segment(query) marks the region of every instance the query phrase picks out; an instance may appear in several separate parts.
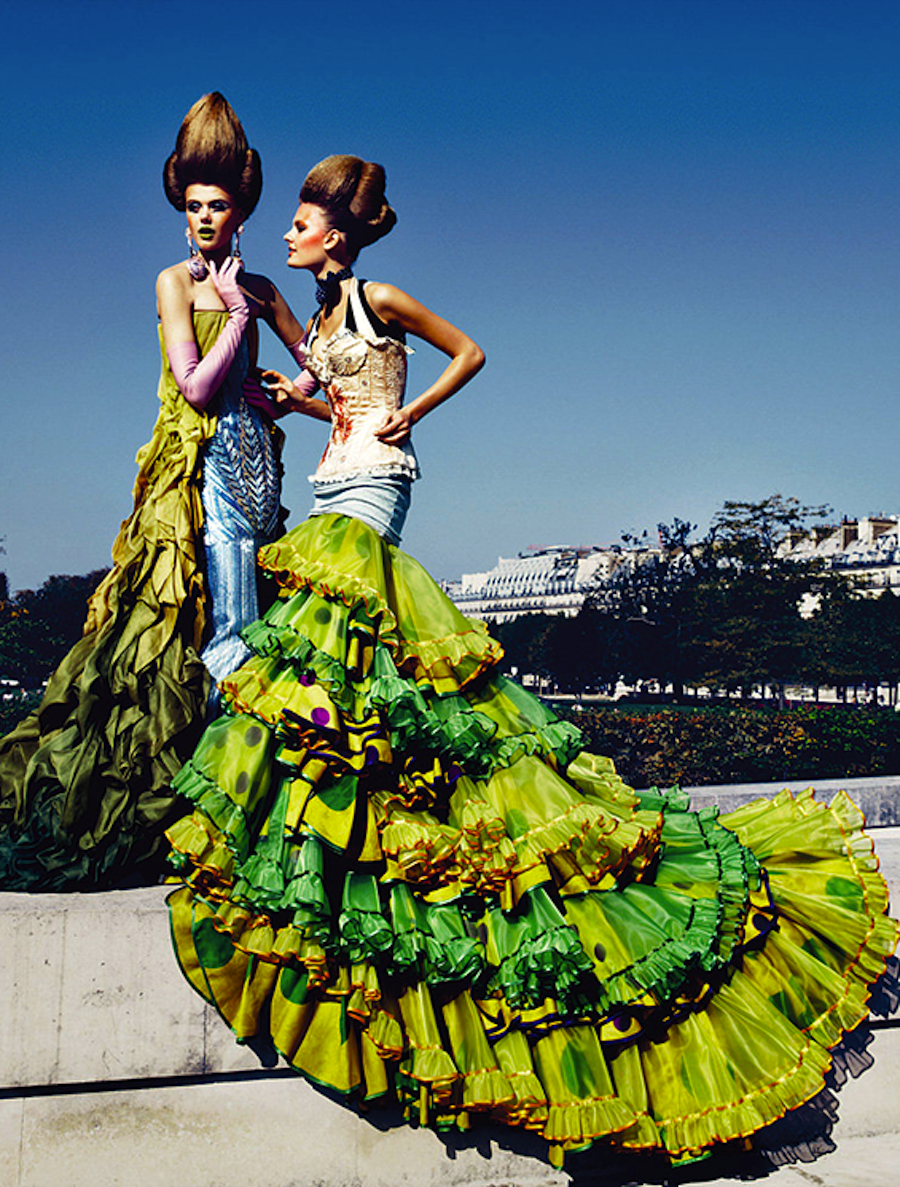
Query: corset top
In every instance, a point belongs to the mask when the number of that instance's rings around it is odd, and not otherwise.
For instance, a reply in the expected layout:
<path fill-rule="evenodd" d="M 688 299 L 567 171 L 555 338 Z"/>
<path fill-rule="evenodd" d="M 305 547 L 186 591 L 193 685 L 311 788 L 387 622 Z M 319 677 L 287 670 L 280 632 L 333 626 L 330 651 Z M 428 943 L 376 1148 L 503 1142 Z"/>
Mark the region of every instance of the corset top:
<path fill-rule="evenodd" d="M 358 475 L 398 474 L 416 478 L 419 472 L 414 450 L 409 442 L 400 447 L 383 443 L 374 435 L 387 416 L 402 405 L 406 387 L 407 355 L 412 352 L 400 339 L 378 332 L 373 324 L 374 315 L 367 308 L 360 280 L 352 278 L 344 324 L 326 340 L 318 334 L 318 314 L 311 328 L 304 363 L 318 381 L 329 402 L 332 419 L 331 436 L 313 480 L 318 483 L 343 481 Z"/>

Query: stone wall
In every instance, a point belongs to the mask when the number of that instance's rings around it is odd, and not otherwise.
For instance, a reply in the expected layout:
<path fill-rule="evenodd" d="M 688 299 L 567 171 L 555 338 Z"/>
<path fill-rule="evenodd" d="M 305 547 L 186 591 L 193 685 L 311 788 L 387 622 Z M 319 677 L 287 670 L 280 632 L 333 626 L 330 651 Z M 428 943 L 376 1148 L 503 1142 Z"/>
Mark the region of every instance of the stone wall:
<path fill-rule="evenodd" d="M 184 981 L 170 947 L 164 886 L 99 894 L 29 896 L 0 893 L 0 996 L 4 1013 L 0 1052 L 0 1186 L 5 1187 L 306 1187 L 503 1187 L 559 1187 L 567 1183 L 606 1185 L 663 1181 L 659 1164 L 642 1160 L 621 1166 L 602 1153 L 571 1159 L 565 1172 L 555 1172 L 543 1161 L 544 1145 L 538 1138 L 481 1129 L 447 1139 L 403 1126 L 393 1113 L 376 1111 L 367 1120 L 303 1082 L 266 1050 L 237 1045 L 227 1027 Z M 814 1180 L 790 1169 L 778 1173 L 777 1187 L 813 1181 L 833 1187 L 893 1182 L 893 1173 L 879 1180 L 883 1160 L 900 1156 L 900 1032 L 893 1021 L 877 1023 L 872 1046 L 876 1065 L 841 1093 L 837 1151 L 814 1163 Z M 900 894 L 900 828 L 880 828 L 875 836 L 895 902 Z M 897 786 L 881 791 L 850 788 L 871 795 L 871 819 L 893 815 Z M 700 1163 L 696 1180 L 682 1173 L 681 1182 L 714 1182 Z M 715 801 L 724 789 L 706 789 L 697 799 Z M 867 1158 L 874 1169 L 860 1177 Z"/>

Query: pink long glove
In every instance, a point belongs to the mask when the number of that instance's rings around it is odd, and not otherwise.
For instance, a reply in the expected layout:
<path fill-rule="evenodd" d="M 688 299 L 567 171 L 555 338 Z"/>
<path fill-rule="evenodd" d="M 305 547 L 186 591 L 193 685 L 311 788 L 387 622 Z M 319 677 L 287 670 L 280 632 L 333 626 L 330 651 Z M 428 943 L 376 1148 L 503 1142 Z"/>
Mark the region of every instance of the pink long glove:
<path fill-rule="evenodd" d="M 306 334 L 297 342 L 287 347 L 289 352 L 297 363 L 304 369 L 293 381 L 293 385 L 302 397 L 311 397 L 319 386 L 319 381 L 306 368 Z"/>
<path fill-rule="evenodd" d="M 219 272 L 212 261 L 208 262 L 209 272 L 214 284 L 228 311 L 228 320 L 211 351 L 201 360 L 196 340 L 167 345 L 167 355 L 173 375 L 180 390 L 191 405 L 204 409 L 221 385 L 234 359 L 249 318 L 249 308 L 236 280 L 242 266 L 240 261 L 230 258 Z"/>

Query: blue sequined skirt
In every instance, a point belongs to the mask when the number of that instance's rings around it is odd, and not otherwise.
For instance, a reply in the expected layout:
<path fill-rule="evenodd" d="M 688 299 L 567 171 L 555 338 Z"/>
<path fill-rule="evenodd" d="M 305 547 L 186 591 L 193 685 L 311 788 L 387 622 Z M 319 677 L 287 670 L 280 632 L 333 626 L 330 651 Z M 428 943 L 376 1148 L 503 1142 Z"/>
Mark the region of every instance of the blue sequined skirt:
<path fill-rule="evenodd" d="M 250 657 L 250 650 L 240 637 L 240 631 L 260 616 L 257 586 L 257 553 L 260 547 L 273 539 L 277 532 L 264 533 L 254 527 L 234 496 L 225 475 L 221 474 L 213 459 L 206 457 L 202 495 L 204 514 L 203 540 L 206 563 L 206 573 L 211 605 L 212 633 L 200 656 L 214 682 L 210 699 L 211 710 L 218 704 L 218 691 L 215 684 L 242 665 Z"/>

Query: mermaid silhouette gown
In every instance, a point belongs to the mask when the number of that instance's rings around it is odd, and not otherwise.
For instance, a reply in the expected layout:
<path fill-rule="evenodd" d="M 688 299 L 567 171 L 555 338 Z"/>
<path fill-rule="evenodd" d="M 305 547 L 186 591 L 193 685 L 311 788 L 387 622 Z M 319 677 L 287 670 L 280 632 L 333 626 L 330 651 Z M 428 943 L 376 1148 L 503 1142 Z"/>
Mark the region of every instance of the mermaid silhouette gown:
<path fill-rule="evenodd" d="M 246 334 L 209 410 L 197 410 L 183 398 L 173 378 L 161 334 L 160 410 L 151 440 L 139 451 L 133 514 L 123 523 L 113 547 L 113 567 L 90 599 L 83 636 L 53 674 L 39 707 L 0 742 L 0 887 L 18 890 L 97 889 L 133 873 L 160 848 L 164 823 L 171 820 L 176 800 L 172 779 L 197 744 L 205 721 L 210 672 L 218 679 L 250 654 L 236 632 L 259 615 L 255 583 L 255 552 L 278 529 L 280 504 L 279 436 L 243 398 L 242 385 L 249 364 Z M 212 349 L 228 317 L 226 312 L 195 312 L 195 331 L 201 355 Z"/>
<path fill-rule="evenodd" d="M 583 751 L 580 732 L 497 671 L 501 652 L 481 622 L 465 619 L 422 568 L 360 518 L 336 513 L 317 515 L 262 550 L 260 561 L 281 588 L 277 604 L 244 633 L 254 657 L 222 683 L 227 710 L 208 730 L 175 783 L 196 808 L 168 831 L 183 885 L 170 896 L 172 934 L 183 973 L 243 1040 L 262 1033 L 311 1082 L 360 1101 L 395 1100 L 412 1123 L 465 1128 L 477 1117 L 543 1134 L 553 1162 L 600 1139 L 626 1150 L 663 1150 L 674 1160 L 699 1156 L 715 1144 L 751 1134 L 818 1092 L 830 1062 L 829 1048 L 866 1016 L 869 990 L 895 944 L 896 924 L 886 916 L 887 892 L 861 814 L 843 793 L 829 806 L 786 793 L 719 817 L 713 808 L 692 813 L 680 792 L 636 792 L 624 785 L 608 759 Z M 406 349 L 382 327 L 359 318 L 356 326 L 312 347 L 308 363 L 327 391 L 336 427 L 323 464 L 328 470 L 364 394 L 387 412 L 401 399 Z"/>

